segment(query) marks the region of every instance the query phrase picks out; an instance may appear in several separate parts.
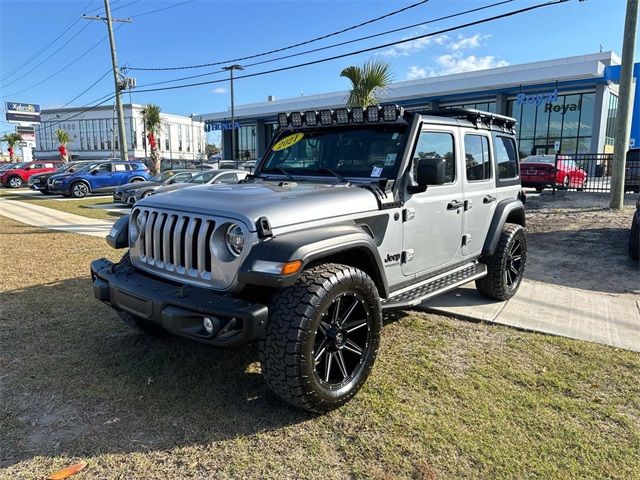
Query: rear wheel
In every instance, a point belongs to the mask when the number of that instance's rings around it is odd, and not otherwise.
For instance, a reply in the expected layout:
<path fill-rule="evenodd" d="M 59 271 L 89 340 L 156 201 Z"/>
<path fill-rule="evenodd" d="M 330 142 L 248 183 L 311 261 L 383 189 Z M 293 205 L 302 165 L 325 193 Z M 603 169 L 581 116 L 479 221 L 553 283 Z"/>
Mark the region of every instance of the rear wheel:
<path fill-rule="evenodd" d="M 90 193 L 89 188 L 84 182 L 76 182 L 71 185 L 70 192 L 71 190 L 71 195 L 75 198 L 84 198 Z"/>
<path fill-rule="evenodd" d="M 480 260 L 487 265 L 488 272 L 486 276 L 476 281 L 476 288 L 484 297 L 502 301 L 507 300 L 514 296 L 518 289 L 522 280 L 526 263 L 527 249 L 527 242 L 525 230 L 522 226 L 515 224 L 506 224 L 501 234 L 495 253 Z"/>
<path fill-rule="evenodd" d="M 17 176 L 12 176 L 14 177 L 9 178 L 8 183 L 9 187 L 12 188 L 18 188 L 22 187 L 23 183 L 22 179 L 21 178 Z"/>
<path fill-rule="evenodd" d="M 559 189 L 566 190 L 569 188 L 570 184 L 570 180 L 569 176 L 565 176 L 562 183 L 559 187 Z"/>
<path fill-rule="evenodd" d="M 270 316 L 266 331 L 259 348 L 263 374 L 268 385 L 279 397 L 297 407 L 314 412 L 323 412 L 339 407 L 351 399 L 366 381 L 376 358 L 382 324 L 381 304 L 376 286 L 367 274 L 356 268 L 338 264 L 327 264 L 317 266 L 303 272 L 295 285 L 279 292 L 273 299 L 269 309 Z"/>

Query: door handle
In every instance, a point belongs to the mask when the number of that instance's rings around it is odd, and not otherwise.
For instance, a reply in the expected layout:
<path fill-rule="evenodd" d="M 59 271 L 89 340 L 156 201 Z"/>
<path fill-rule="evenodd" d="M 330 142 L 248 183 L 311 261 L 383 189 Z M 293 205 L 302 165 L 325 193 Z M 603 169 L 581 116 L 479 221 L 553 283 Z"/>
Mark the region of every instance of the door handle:
<path fill-rule="evenodd" d="M 486 204 L 496 201 L 496 197 L 491 195 L 486 195 L 483 199 L 483 203 Z"/>
<path fill-rule="evenodd" d="M 455 200 L 450 202 L 447 205 L 447 210 L 457 210 L 463 207 L 464 206 L 464 202 Z"/>

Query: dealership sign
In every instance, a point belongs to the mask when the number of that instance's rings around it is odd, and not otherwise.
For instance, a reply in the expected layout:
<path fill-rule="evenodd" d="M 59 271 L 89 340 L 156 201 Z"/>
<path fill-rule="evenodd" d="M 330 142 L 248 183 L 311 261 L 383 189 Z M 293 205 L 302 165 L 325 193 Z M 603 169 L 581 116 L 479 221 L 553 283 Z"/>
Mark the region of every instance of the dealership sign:
<path fill-rule="evenodd" d="M 225 122 L 221 122 L 205 121 L 205 132 L 208 132 L 220 130 L 232 130 L 231 122 L 227 121 Z M 240 125 L 237 120 L 234 125 L 236 129 L 240 129 Z"/>
<path fill-rule="evenodd" d="M 533 104 L 537 107 L 543 104 L 548 104 L 552 103 L 557 102 L 558 96 L 558 90 L 554 89 L 551 93 L 527 95 L 522 93 L 517 95 L 516 100 L 516 104 L 520 105 L 529 104 Z"/>
<path fill-rule="evenodd" d="M 40 106 L 36 104 L 23 103 L 17 102 L 5 102 L 6 118 L 7 122 L 22 123 L 40 123 Z"/>

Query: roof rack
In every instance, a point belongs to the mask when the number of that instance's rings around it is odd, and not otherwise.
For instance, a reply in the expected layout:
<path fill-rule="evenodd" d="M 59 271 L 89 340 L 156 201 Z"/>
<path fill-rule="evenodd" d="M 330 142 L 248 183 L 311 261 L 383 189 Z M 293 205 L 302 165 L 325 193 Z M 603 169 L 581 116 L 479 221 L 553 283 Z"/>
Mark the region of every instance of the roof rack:
<path fill-rule="evenodd" d="M 474 124 L 478 129 L 481 122 L 487 126 L 494 125 L 508 131 L 513 131 L 516 123 L 516 119 L 511 117 L 475 109 L 461 108 L 451 108 L 449 109 L 443 109 L 419 111 L 418 113 L 425 115 L 448 117 L 467 120 Z"/>

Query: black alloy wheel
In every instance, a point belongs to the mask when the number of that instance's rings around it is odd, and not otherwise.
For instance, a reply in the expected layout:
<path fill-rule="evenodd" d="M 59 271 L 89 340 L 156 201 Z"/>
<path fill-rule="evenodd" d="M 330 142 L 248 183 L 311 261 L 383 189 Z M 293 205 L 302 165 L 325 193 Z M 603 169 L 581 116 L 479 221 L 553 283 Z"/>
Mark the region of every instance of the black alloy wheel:
<path fill-rule="evenodd" d="M 524 263 L 523 262 L 522 250 L 523 248 L 521 240 L 518 238 L 514 238 L 509 249 L 506 260 L 506 265 L 504 270 L 505 274 L 505 283 L 509 288 L 513 288 L 516 284 L 520 282 L 523 272 Z"/>

